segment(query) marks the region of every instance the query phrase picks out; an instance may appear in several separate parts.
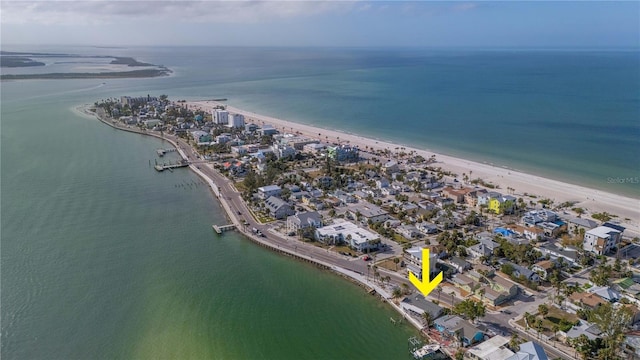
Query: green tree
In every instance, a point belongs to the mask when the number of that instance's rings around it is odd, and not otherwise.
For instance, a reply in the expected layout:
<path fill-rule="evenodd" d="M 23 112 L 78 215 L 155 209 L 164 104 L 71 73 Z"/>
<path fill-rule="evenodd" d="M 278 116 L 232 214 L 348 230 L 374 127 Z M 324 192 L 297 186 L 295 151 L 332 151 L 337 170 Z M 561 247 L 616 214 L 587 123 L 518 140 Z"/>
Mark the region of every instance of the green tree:
<path fill-rule="evenodd" d="M 392 291 L 392 295 L 393 299 L 397 299 L 401 297 L 402 295 L 402 291 L 399 287 L 395 287 Z"/>
<path fill-rule="evenodd" d="M 627 307 L 614 308 L 611 304 L 607 302 L 592 310 L 588 319 L 595 324 L 602 330 L 604 335 L 603 339 L 606 347 L 609 349 L 607 354 L 615 354 L 620 347 L 624 340 L 624 333 L 632 317 L 631 310 Z"/>
<path fill-rule="evenodd" d="M 538 307 L 538 311 L 539 313 L 543 318 L 547 316 L 549 312 L 549 308 L 548 305 L 544 304 L 540 304 Z"/>
<path fill-rule="evenodd" d="M 486 312 L 485 306 L 481 303 L 477 301 L 469 299 L 466 299 L 459 303 L 454 306 L 454 312 L 460 315 L 467 317 L 470 321 L 475 322 L 476 319 L 484 316 Z"/>

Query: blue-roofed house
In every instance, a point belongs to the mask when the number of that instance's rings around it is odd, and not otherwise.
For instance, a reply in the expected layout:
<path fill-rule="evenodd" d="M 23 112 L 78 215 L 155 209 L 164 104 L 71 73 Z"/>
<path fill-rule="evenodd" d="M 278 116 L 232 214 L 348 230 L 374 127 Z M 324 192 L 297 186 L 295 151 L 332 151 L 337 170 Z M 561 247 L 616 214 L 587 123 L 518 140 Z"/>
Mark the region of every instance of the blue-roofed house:
<path fill-rule="evenodd" d="M 436 329 L 446 337 L 458 340 L 462 345 L 464 347 L 470 346 L 483 340 L 484 336 L 483 332 L 467 321 L 456 315 L 447 315 L 435 320 L 434 325 Z"/>

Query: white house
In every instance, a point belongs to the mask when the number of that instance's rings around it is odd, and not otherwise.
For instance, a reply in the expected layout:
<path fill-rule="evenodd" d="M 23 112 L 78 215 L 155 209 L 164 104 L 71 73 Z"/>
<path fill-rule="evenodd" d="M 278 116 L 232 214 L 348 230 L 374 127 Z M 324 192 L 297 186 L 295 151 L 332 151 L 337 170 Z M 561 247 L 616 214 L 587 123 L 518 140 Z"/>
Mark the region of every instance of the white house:
<path fill-rule="evenodd" d="M 287 230 L 290 232 L 296 232 L 301 229 L 308 228 L 318 228 L 322 226 L 322 220 L 318 212 L 312 211 L 314 212 L 308 212 L 300 213 L 287 217 Z"/>
<path fill-rule="evenodd" d="M 281 192 L 281 187 L 277 185 L 270 185 L 266 186 L 260 187 L 256 190 L 258 190 L 258 196 L 262 199 L 266 199 L 272 196 L 280 196 Z"/>
<path fill-rule="evenodd" d="M 408 269 L 416 276 L 422 280 L 422 253 L 423 247 L 413 247 L 404 251 L 404 258 Z M 430 251 L 429 256 L 429 271 L 430 277 L 436 273 L 436 266 L 438 255 L 436 251 Z"/>

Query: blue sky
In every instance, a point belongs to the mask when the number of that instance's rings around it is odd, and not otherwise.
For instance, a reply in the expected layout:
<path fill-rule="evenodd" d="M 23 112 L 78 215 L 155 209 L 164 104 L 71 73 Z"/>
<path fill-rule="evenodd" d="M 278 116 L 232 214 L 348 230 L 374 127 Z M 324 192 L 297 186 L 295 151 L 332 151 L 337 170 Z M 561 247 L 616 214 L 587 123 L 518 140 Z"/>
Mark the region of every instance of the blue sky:
<path fill-rule="evenodd" d="M 326 46 L 536 47 L 640 47 L 640 1 L 601 1 L 522 2 L 410 1 L 198 1 L 33 1 L 10 0 L 0 2 L 1 40 L 3 44 L 157 45 Z"/>

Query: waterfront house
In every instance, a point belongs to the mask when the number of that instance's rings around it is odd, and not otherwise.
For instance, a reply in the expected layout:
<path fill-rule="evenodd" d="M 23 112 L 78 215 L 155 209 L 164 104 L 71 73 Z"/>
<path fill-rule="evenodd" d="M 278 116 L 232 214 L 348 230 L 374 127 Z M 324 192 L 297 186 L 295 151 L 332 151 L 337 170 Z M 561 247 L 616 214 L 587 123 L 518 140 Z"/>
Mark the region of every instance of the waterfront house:
<path fill-rule="evenodd" d="M 492 191 L 487 191 L 487 192 L 480 194 L 478 194 L 477 201 L 477 205 L 480 206 L 488 206 L 491 199 L 498 198 L 502 197 L 502 194 L 498 192 Z"/>
<path fill-rule="evenodd" d="M 288 217 L 287 220 L 287 231 L 296 233 L 300 230 L 317 228 L 322 226 L 322 219 L 319 213 L 315 211 L 310 212 L 305 212 L 296 214 Z"/>
<path fill-rule="evenodd" d="M 423 295 L 419 294 L 413 294 L 406 297 L 400 304 L 401 308 L 422 320 L 422 314 L 426 312 L 430 314 L 431 318 L 434 320 L 441 316 L 443 312 L 443 308 L 429 300 L 426 299 Z"/>
<path fill-rule="evenodd" d="M 617 226 L 610 226 L 613 224 L 605 223 L 605 225 L 594 228 L 585 232 L 583 243 L 583 250 L 591 252 L 600 255 L 604 255 L 608 253 L 616 247 L 622 238 L 622 232 L 624 228 Z"/>
<path fill-rule="evenodd" d="M 262 136 L 270 136 L 278 133 L 278 132 L 272 125 L 268 124 L 264 124 L 261 128 L 258 129 L 259 134 Z"/>
<path fill-rule="evenodd" d="M 571 233 L 578 234 L 581 230 L 585 231 L 585 232 L 594 228 L 598 226 L 597 222 L 593 220 L 585 218 L 574 218 L 570 220 L 569 221 L 569 229 L 568 229 Z"/>
<path fill-rule="evenodd" d="M 437 330 L 446 338 L 454 339 L 460 342 L 460 344 L 464 347 L 470 346 L 483 340 L 484 334 L 479 329 L 460 317 L 455 315 L 446 315 L 435 320 L 434 325 Z"/>
<path fill-rule="evenodd" d="M 268 210 L 271 216 L 277 219 L 283 219 L 289 216 L 294 214 L 294 211 L 290 204 L 279 198 L 275 196 L 271 196 L 265 200 L 265 206 Z"/>
<path fill-rule="evenodd" d="M 533 227 L 540 223 L 545 222 L 556 222 L 558 219 L 558 215 L 554 212 L 549 210 L 543 209 L 538 210 L 532 210 L 525 213 L 520 221 L 526 226 Z"/>
<path fill-rule="evenodd" d="M 326 148 L 326 144 L 314 143 L 310 143 L 303 146 L 303 151 L 307 153 L 313 154 L 317 154 L 321 152 Z"/>
<path fill-rule="evenodd" d="M 485 195 L 488 191 L 484 189 L 474 189 L 466 193 L 464 196 L 464 202 L 468 205 L 472 207 L 476 207 L 478 204 L 478 200 L 479 196 Z"/>
<path fill-rule="evenodd" d="M 336 146 L 327 146 L 327 156 L 330 158 L 339 162 L 348 162 L 357 161 L 359 158 L 359 150 L 357 147 L 343 144 Z"/>
<path fill-rule="evenodd" d="M 258 197 L 262 199 L 266 199 L 272 196 L 280 196 L 282 190 L 280 186 L 276 185 L 270 185 L 266 186 L 260 187 L 257 189 L 258 193 Z"/>
<path fill-rule="evenodd" d="M 516 198 L 512 196 L 508 195 L 501 195 L 503 196 L 495 197 L 490 199 L 488 205 L 488 209 L 493 212 L 497 214 L 512 214 L 515 208 Z"/>

